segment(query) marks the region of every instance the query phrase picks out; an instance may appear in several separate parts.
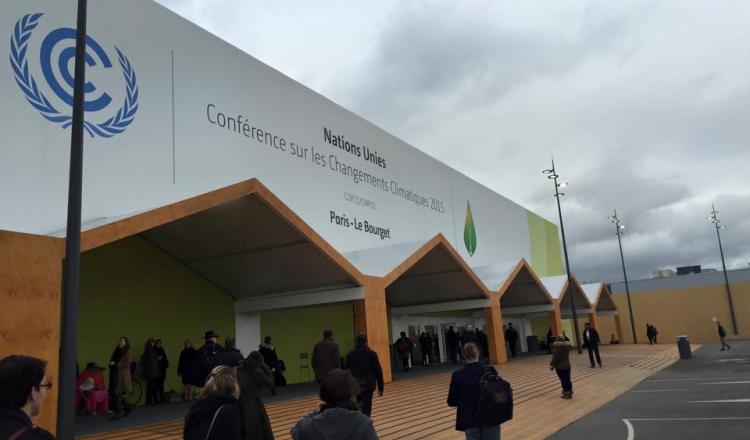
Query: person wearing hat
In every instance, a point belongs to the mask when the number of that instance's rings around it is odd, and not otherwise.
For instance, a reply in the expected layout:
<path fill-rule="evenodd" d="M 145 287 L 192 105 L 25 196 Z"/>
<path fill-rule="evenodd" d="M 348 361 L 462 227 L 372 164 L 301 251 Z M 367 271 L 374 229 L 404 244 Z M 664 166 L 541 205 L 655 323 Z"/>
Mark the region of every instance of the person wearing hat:
<path fill-rule="evenodd" d="M 77 393 L 76 396 L 76 408 L 84 406 L 89 414 L 96 415 L 100 415 L 106 413 L 109 405 L 109 397 L 104 385 L 103 368 L 99 367 L 96 362 L 89 362 L 84 370 L 79 376 L 76 382 Z"/>
<path fill-rule="evenodd" d="M 204 381 L 207 379 L 212 367 L 214 358 L 222 348 L 218 343 L 219 334 L 212 330 L 204 332 L 204 337 L 205 343 L 199 350 Z"/>

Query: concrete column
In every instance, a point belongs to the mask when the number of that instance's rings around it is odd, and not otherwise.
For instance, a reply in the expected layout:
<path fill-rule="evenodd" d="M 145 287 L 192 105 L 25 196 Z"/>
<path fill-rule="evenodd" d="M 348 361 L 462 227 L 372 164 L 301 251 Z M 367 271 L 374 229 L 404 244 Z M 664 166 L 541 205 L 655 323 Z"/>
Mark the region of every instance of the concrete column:
<path fill-rule="evenodd" d="M 392 382 L 392 374 L 390 352 L 390 344 L 388 332 L 387 309 L 384 279 L 370 276 L 364 278 L 365 299 L 355 301 L 355 325 L 357 333 L 362 332 L 367 333 L 368 345 L 377 353 L 383 371 L 384 381 L 388 383 Z"/>
<path fill-rule="evenodd" d="M 552 329 L 553 334 L 557 336 L 561 336 L 563 331 L 562 328 L 562 319 L 559 305 L 555 303 L 554 308 L 550 313 L 550 325 Z"/>
<path fill-rule="evenodd" d="M 499 299 L 493 297 L 491 306 L 484 309 L 486 325 L 486 330 L 490 354 L 490 360 L 491 364 L 496 364 L 507 363 L 507 355 L 503 329 L 503 324 L 501 311 L 499 303 Z"/>
<path fill-rule="evenodd" d="M 262 339 L 261 330 L 261 319 L 260 312 L 239 312 L 235 314 L 235 333 L 237 348 L 242 352 L 243 356 L 247 356 L 251 352 L 257 350 Z"/>

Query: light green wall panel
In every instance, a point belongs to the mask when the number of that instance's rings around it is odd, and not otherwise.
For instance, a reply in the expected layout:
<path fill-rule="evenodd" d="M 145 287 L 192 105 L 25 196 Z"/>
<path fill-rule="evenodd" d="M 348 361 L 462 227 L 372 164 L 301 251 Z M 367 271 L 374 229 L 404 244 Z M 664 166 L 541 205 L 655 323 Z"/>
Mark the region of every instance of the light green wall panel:
<path fill-rule="evenodd" d="M 326 329 L 332 330 L 334 334 L 334 339 L 339 345 L 342 357 L 346 355 L 354 346 L 355 329 L 354 324 L 354 311 L 352 303 L 330 305 L 269 311 L 261 313 L 261 331 L 262 337 L 271 336 L 273 340 L 279 359 L 283 360 L 287 368 L 285 375 L 288 383 L 308 382 L 308 376 L 306 371 L 300 372 L 300 353 L 306 352 L 311 356 L 314 345 L 322 339 L 322 332 Z M 310 380 L 314 380 L 314 374 L 310 366 Z"/>
<path fill-rule="evenodd" d="M 541 340 L 545 339 L 550 328 L 550 320 L 547 318 L 532 318 L 530 322 L 532 330 L 532 334 L 536 336 Z"/>
<path fill-rule="evenodd" d="M 185 339 L 191 339 L 197 347 L 203 344 L 203 331 L 213 329 L 223 337 L 233 335 L 235 327 L 232 299 L 139 237 L 130 237 L 84 253 L 81 258 L 81 276 L 78 359 L 82 369 L 87 362 L 95 361 L 104 367 L 107 363 L 119 336 L 127 336 L 131 342 L 133 360 L 137 361 L 142 353 L 147 337 L 162 338 L 170 363 L 165 389 L 181 391 L 182 385 L 176 372 L 179 355 Z"/>
<path fill-rule="evenodd" d="M 548 221 L 528 210 L 527 214 L 531 248 L 531 265 L 539 277 L 548 276 L 563 274 L 563 265 L 557 227 L 555 224 Z"/>

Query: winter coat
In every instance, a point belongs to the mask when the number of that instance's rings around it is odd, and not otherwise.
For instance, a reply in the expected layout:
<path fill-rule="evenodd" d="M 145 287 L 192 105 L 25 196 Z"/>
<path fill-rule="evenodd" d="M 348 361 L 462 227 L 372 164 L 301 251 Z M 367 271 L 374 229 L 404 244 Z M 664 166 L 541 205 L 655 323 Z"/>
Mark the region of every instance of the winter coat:
<path fill-rule="evenodd" d="M 600 338 L 597 330 L 592 327 L 588 328 L 589 329 L 584 329 L 583 334 L 583 339 L 584 345 L 588 348 L 593 348 L 600 343 Z"/>
<path fill-rule="evenodd" d="M 209 341 L 207 341 L 204 345 L 198 349 L 200 355 L 201 367 L 202 378 L 202 382 L 205 382 L 209 375 L 211 371 L 213 363 L 214 358 L 222 348 L 220 345 Z"/>
<path fill-rule="evenodd" d="M 358 380 L 360 387 L 363 391 L 375 389 L 376 384 L 379 391 L 383 391 L 384 385 L 382 368 L 376 352 L 365 345 L 356 347 L 347 354 L 346 361 L 347 368 L 351 371 L 352 375 Z"/>
<path fill-rule="evenodd" d="M 424 335 L 419 337 L 420 350 L 422 353 L 429 354 L 432 352 L 432 338 L 428 335 Z"/>
<path fill-rule="evenodd" d="M 479 384 L 481 376 L 486 372 L 486 367 L 478 362 L 472 362 L 452 374 L 449 390 L 447 402 L 449 406 L 457 408 L 455 429 L 459 431 L 465 431 L 466 429 L 479 427 L 478 412 L 480 393 L 480 388 Z"/>
<path fill-rule="evenodd" d="M 164 374 L 170 365 L 167 356 L 166 352 L 163 347 L 158 348 L 154 348 L 157 355 L 159 372 Z"/>
<path fill-rule="evenodd" d="M 505 331 L 505 339 L 508 341 L 514 341 L 518 340 L 519 335 L 516 329 L 512 327 L 508 327 Z"/>
<path fill-rule="evenodd" d="M 291 433 L 293 440 L 377 440 L 378 438 L 371 419 L 357 410 L 335 407 L 319 411 L 315 411 L 304 417 L 292 428 Z"/>
<path fill-rule="evenodd" d="M 183 434 L 183 440 L 244 440 L 246 436 L 243 410 L 240 401 L 229 395 L 210 395 L 200 399 L 193 404 L 185 418 Z M 208 433 L 215 415 L 216 417 L 208 437 Z M 220 407 L 221 411 L 216 415 Z"/>
<path fill-rule="evenodd" d="M 132 392 L 131 370 L 130 366 L 131 362 L 131 354 L 129 349 L 123 353 L 121 349 L 118 346 L 113 352 L 109 362 L 115 362 L 114 366 L 110 365 L 110 389 L 114 389 L 117 395 L 128 394 Z"/>
<path fill-rule="evenodd" d="M 146 379 L 154 379 L 159 378 L 160 374 L 158 362 L 158 355 L 156 349 L 150 346 L 145 349 L 145 350 L 142 356 L 141 355 L 140 366 L 141 370 L 140 371 L 142 377 Z"/>
<path fill-rule="evenodd" d="M 222 366 L 237 367 L 243 359 L 241 352 L 237 349 L 231 348 L 222 348 L 216 355 L 213 359 L 211 367 Z"/>
<path fill-rule="evenodd" d="M 41 428 L 34 426 L 27 414 L 20 410 L 16 410 L 0 409 L 0 439 L 8 439 L 20 431 L 24 432 L 17 437 L 17 440 L 54 440 L 54 436 L 50 433 Z"/>
<path fill-rule="evenodd" d="M 237 373 L 241 389 L 241 395 L 240 399 L 244 412 L 246 431 L 246 435 L 245 440 L 273 440 L 273 434 L 269 418 L 264 405 L 260 396 L 260 390 L 265 387 L 271 388 L 274 384 L 274 379 L 272 373 L 268 367 L 264 365 L 262 368 L 252 369 L 239 368 Z"/>
<path fill-rule="evenodd" d="M 411 352 L 413 345 L 412 341 L 407 337 L 401 337 L 396 341 L 395 346 L 396 350 L 399 355 L 399 357 L 404 358 L 408 357 Z"/>
<path fill-rule="evenodd" d="M 454 330 L 449 330 L 446 334 L 446 342 L 449 348 L 456 348 L 458 344 L 458 336 Z"/>
<path fill-rule="evenodd" d="M 199 352 L 195 348 L 192 347 L 186 348 L 180 354 L 177 373 L 182 379 L 182 383 L 186 385 L 201 386 L 203 385 L 202 370 Z"/>
<path fill-rule="evenodd" d="M 549 365 L 555 369 L 562 370 L 571 370 L 570 357 L 569 355 L 572 348 L 572 344 L 568 341 L 557 342 L 553 343 L 552 348 L 553 356 Z"/>
<path fill-rule="evenodd" d="M 263 356 L 265 364 L 272 370 L 278 369 L 278 362 L 279 360 L 275 351 L 275 347 L 271 344 L 266 344 L 264 343 L 259 345 L 259 353 Z"/>
<path fill-rule="evenodd" d="M 311 363 L 316 379 L 319 379 L 331 370 L 335 368 L 340 368 L 340 353 L 339 346 L 331 339 L 323 339 L 314 346 Z"/>

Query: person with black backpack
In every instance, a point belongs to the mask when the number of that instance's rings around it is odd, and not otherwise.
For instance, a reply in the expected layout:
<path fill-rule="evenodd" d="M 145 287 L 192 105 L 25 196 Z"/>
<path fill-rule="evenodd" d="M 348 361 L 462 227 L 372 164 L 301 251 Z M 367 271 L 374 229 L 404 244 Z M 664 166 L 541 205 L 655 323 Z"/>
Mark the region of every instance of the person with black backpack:
<path fill-rule="evenodd" d="M 482 365 L 479 361 L 480 351 L 475 343 L 466 343 L 463 348 L 463 354 L 467 365 L 452 374 L 447 402 L 449 406 L 457 408 L 456 419 L 456 430 L 464 432 L 466 440 L 500 440 L 500 425 L 506 421 L 512 419 L 513 411 L 513 399 L 510 384 L 502 379 L 494 367 Z"/>

